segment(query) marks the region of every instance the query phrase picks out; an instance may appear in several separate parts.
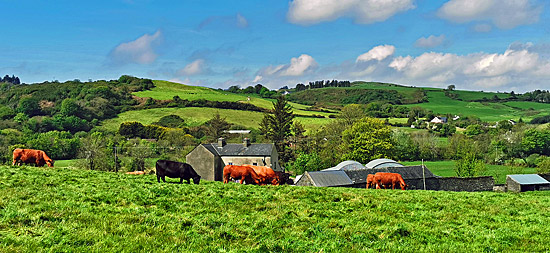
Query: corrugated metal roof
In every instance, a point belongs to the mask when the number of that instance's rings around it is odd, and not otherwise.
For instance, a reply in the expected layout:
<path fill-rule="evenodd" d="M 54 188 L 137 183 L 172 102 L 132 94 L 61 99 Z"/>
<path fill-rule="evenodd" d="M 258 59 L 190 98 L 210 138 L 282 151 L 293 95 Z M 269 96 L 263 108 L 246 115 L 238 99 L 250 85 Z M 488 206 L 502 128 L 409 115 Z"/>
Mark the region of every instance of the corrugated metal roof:
<path fill-rule="evenodd" d="M 226 144 L 222 147 L 220 147 L 215 143 L 213 144 L 201 144 L 208 150 L 214 154 L 218 154 L 220 156 L 271 156 L 274 146 L 273 144 L 251 144 L 246 147 L 242 144 Z"/>
<path fill-rule="evenodd" d="M 303 176 L 309 176 L 315 186 L 320 187 L 340 186 L 353 184 L 352 180 L 350 179 L 344 171 L 315 171 L 313 172 L 305 172 Z M 304 178 L 300 179 L 304 181 Z"/>
<path fill-rule="evenodd" d="M 363 169 L 366 167 L 361 164 L 361 163 L 355 161 L 347 160 L 349 161 L 344 161 L 333 167 L 327 169 L 321 170 L 324 171 L 329 171 L 344 170 Z"/>
<path fill-rule="evenodd" d="M 372 169 L 376 168 L 391 167 L 403 167 L 403 165 L 393 160 L 389 159 L 375 159 L 366 164 L 365 167 Z"/>
<path fill-rule="evenodd" d="M 536 174 L 518 174 L 516 175 L 507 175 L 507 177 L 509 177 L 516 182 L 522 185 L 531 185 L 542 184 L 546 184 L 550 185 L 550 182 L 540 176 Z"/>

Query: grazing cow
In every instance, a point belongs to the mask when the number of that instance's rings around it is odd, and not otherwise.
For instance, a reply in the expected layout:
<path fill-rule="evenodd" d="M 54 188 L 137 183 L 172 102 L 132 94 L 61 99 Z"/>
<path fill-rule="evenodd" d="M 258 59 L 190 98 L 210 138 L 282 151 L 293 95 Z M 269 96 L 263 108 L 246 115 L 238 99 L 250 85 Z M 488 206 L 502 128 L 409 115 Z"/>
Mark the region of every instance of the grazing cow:
<path fill-rule="evenodd" d="M 12 165 L 21 165 L 21 163 L 28 164 L 34 164 L 35 166 L 42 167 L 45 163 L 50 167 L 54 167 L 54 161 L 46 155 L 45 151 L 40 150 L 28 149 L 24 149 L 16 148 L 13 152 L 13 161 Z"/>
<path fill-rule="evenodd" d="M 278 175 L 276 174 L 274 170 L 268 167 L 262 166 L 247 165 L 243 165 L 243 166 L 247 166 L 253 168 L 253 169 L 259 177 L 260 185 L 272 184 L 273 185 L 278 185 L 280 184 L 280 180 Z"/>
<path fill-rule="evenodd" d="M 197 174 L 195 170 L 194 170 L 190 164 L 173 161 L 165 160 L 158 160 L 156 163 L 156 170 L 157 180 L 160 184 L 160 177 L 165 183 L 165 176 L 172 178 L 180 178 L 180 184 L 183 183 L 183 180 L 186 179 L 188 184 L 190 184 L 190 179 L 193 179 L 194 184 L 199 184 L 201 176 Z"/>
<path fill-rule="evenodd" d="M 376 185 L 374 179 L 374 174 L 368 174 L 366 180 L 366 188 L 369 189 L 372 187 L 374 187 Z"/>
<path fill-rule="evenodd" d="M 260 178 L 258 175 L 254 170 L 254 169 L 248 166 L 226 165 L 223 170 L 224 182 L 224 183 L 228 183 L 229 179 L 241 180 L 240 182 L 242 185 L 244 181 L 250 182 L 254 181 L 256 184 L 260 184 Z"/>
<path fill-rule="evenodd" d="M 388 189 L 391 184 L 392 189 L 395 189 L 395 186 L 399 184 L 399 185 L 403 191 L 408 186 L 404 181 L 401 175 L 397 173 L 391 173 L 379 172 L 374 175 L 374 181 L 376 184 L 376 189 L 381 189 L 381 186 Z"/>

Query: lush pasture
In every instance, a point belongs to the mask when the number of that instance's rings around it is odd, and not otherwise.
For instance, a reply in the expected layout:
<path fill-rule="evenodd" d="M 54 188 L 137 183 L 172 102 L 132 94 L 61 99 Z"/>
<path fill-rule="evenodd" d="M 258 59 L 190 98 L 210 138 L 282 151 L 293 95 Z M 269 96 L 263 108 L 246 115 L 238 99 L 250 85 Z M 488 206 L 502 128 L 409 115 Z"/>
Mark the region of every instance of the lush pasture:
<path fill-rule="evenodd" d="M 492 103 L 470 102 L 456 100 L 446 97 L 442 91 L 428 91 L 428 96 L 429 102 L 427 103 L 413 104 L 405 105 L 409 107 L 419 106 L 423 108 L 429 109 L 438 114 L 459 114 L 476 116 L 485 121 L 497 121 L 507 119 L 512 119 L 517 120 L 522 116 L 524 120 L 533 118 L 535 114 L 531 111 L 522 110 L 518 107 L 512 107 L 506 104 L 513 102 L 503 103 Z M 538 110 L 550 110 L 550 104 L 541 104 L 537 106 Z"/>
<path fill-rule="evenodd" d="M 137 176 L 84 170 L 23 167 L 0 167 L 0 248 L 5 252 L 60 251 L 100 252 L 111 251 L 138 252 L 180 252 L 184 251 L 223 252 L 251 251 L 256 252 L 321 252 L 400 251 L 411 252 L 426 251 L 433 252 L 510 251 L 537 252 L 550 250 L 548 221 L 550 217 L 550 192 L 506 193 L 484 192 L 477 193 L 457 192 L 371 190 L 344 188 L 316 188 L 287 186 L 265 187 L 202 181 L 200 185 L 158 184 L 154 175 Z"/>
<path fill-rule="evenodd" d="M 225 117 L 228 122 L 234 124 L 243 126 L 247 128 L 258 128 L 263 116 L 263 114 L 259 112 L 212 108 L 194 107 L 188 107 L 186 108 L 159 108 L 125 112 L 118 115 L 118 117 L 102 122 L 102 128 L 112 131 L 117 131 L 121 123 L 129 121 L 137 121 L 143 124 L 150 124 L 157 121 L 162 117 L 172 114 L 177 115 L 183 118 L 188 126 L 196 126 L 202 124 L 212 118 L 217 113 L 219 113 L 221 117 Z M 314 129 L 331 121 L 333 119 L 327 118 L 320 118 L 297 117 L 296 120 L 302 123 L 308 129 Z"/>
<path fill-rule="evenodd" d="M 488 176 L 493 176 L 495 179 L 495 183 L 500 184 L 505 183 L 506 175 L 511 174 L 527 174 L 536 173 L 536 168 L 516 167 L 500 165 L 494 165 L 486 164 L 486 171 L 482 174 Z M 425 161 L 424 164 L 430 171 L 436 175 L 446 177 L 453 177 L 457 175 L 454 170 L 455 166 L 455 162 L 451 160 L 448 161 Z M 401 162 L 402 164 L 407 165 L 420 165 L 423 163 L 420 161 L 414 161 L 412 162 Z"/>
<path fill-rule="evenodd" d="M 451 93 L 457 94 L 459 99 L 466 101 L 479 100 L 483 100 L 484 98 L 488 99 L 492 99 L 495 95 L 500 99 L 510 98 L 510 95 L 506 93 L 486 92 L 473 91 L 459 90 L 455 90 Z"/>

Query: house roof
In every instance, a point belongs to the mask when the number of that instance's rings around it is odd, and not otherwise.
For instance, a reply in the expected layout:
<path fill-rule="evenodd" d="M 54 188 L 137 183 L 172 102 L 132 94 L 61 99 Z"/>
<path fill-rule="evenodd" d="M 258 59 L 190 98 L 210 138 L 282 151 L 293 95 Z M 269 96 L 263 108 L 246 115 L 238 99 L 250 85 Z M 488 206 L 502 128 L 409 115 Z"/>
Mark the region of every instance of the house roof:
<path fill-rule="evenodd" d="M 310 179 L 313 185 L 317 187 L 326 187 L 337 186 L 350 185 L 354 183 L 352 181 L 344 171 L 314 171 L 312 172 L 305 172 L 303 176 L 302 176 L 300 180 L 305 180 Z"/>
<path fill-rule="evenodd" d="M 537 174 L 519 174 L 515 175 L 509 175 L 507 176 L 516 182 L 522 185 L 537 185 L 541 184 L 546 185 L 550 185 L 550 182 L 545 179 Z"/>
<path fill-rule="evenodd" d="M 202 145 L 213 154 L 221 156 L 271 156 L 274 146 L 273 144 L 251 144 L 245 147 L 243 144 L 226 144 L 222 147 L 218 146 L 218 144 L 214 143 L 212 144 L 200 144 Z"/>
<path fill-rule="evenodd" d="M 361 164 L 361 163 L 355 161 L 347 160 L 349 161 L 344 161 L 340 163 L 334 167 L 328 168 L 321 171 L 329 171 L 344 170 L 363 169 L 366 167 Z"/>
<path fill-rule="evenodd" d="M 371 169 L 387 167 L 403 167 L 403 165 L 393 160 L 389 159 L 375 159 L 366 164 L 365 167 Z"/>

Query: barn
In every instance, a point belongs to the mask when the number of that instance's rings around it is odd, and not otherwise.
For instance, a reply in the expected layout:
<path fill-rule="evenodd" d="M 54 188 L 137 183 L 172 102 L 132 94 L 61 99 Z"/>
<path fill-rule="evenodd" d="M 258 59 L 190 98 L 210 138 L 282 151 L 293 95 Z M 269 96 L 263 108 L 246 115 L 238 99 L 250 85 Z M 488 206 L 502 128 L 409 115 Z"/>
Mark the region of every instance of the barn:
<path fill-rule="evenodd" d="M 248 138 L 244 138 L 243 143 L 226 143 L 225 138 L 220 138 L 217 143 L 206 144 L 202 144 L 198 146 L 186 156 L 186 160 L 204 180 L 215 181 L 223 181 L 223 168 L 227 165 L 238 165 L 249 164 L 259 166 L 266 166 L 271 168 L 276 171 L 285 171 L 279 163 L 277 150 L 274 144 L 252 144 Z"/>
<path fill-rule="evenodd" d="M 350 187 L 354 184 L 352 181 L 344 171 L 336 170 L 331 170 L 327 171 L 318 171 L 306 172 L 294 183 L 298 186 L 304 186 L 327 187 Z"/>
<path fill-rule="evenodd" d="M 535 174 L 521 174 L 517 175 L 507 175 L 506 181 L 507 191 L 520 192 L 528 191 L 543 190 L 550 190 L 550 182 L 545 179 L 539 175 Z"/>

